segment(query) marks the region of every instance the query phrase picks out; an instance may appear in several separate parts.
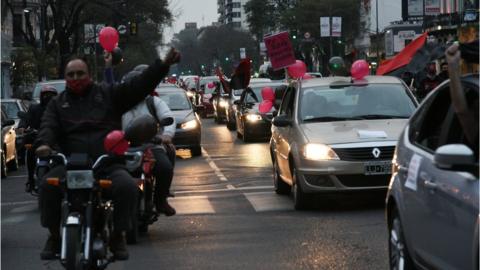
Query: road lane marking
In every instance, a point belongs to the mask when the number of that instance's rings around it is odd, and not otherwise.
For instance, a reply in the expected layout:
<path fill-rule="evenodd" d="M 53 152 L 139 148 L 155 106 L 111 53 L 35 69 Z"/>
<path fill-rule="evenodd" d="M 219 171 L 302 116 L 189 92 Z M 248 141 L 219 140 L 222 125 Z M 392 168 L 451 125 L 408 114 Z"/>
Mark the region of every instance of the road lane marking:
<path fill-rule="evenodd" d="M 23 201 L 13 202 L 9 202 L 1 203 L 2 208 L 4 206 L 14 206 L 18 205 L 33 204 L 39 202 L 36 200 L 32 200 L 30 201 Z"/>
<path fill-rule="evenodd" d="M 228 180 L 228 178 L 223 174 L 205 149 L 205 148 L 202 147 L 202 153 L 210 167 L 212 168 L 217 176 L 220 180 L 220 181 L 227 182 Z M 232 186 L 234 190 L 236 188 Z"/>
<path fill-rule="evenodd" d="M 177 214 L 181 215 L 184 214 L 208 214 L 215 213 L 215 211 L 207 196 L 185 196 L 181 197 L 177 197 L 169 199 L 169 203 L 176 209 Z"/>
<path fill-rule="evenodd" d="M 180 194 L 199 193 L 207 193 L 224 192 L 233 191 L 252 190 L 258 190 L 269 189 L 273 191 L 274 186 L 259 186 L 239 187 L 234 187 L 234 189 L 229 189 L 227 184 L 227 188 L 221 189 L 200 190 L 190 190 L 174 191 L 174 194 Z"/>
<path fill-rule="evenodd" d="M 255 193 L 244 193 L 244 195 L 256 211 L 257 212 L 275 211 L 282 210 L 293 210 L 293 204 L 290 198 L 286 196 L 280 196 L 272 192 L 257 192 Z"/>
<path fill-rule="evenodd" d="M 236 188 L 232 185 L 230 184 L 229 184 L 225 187 L 227 187 L 227 189 L 231 190 Z"/>
<path fill-rule="evenodd" d="M 20 223 L 26 220 L 27 215 L 17 215 L 15 216 L 3 218 L 2 216 L 1 224 L 16 223 Z"/>
<path fill-rule="evenodd" d="M 10 213 L 17 213 L 30 212 L 38 209 L 38 205 L 36 204 L 29 204 L 24 206 L 13 208 L 14 209 L 10 210 Z"/>

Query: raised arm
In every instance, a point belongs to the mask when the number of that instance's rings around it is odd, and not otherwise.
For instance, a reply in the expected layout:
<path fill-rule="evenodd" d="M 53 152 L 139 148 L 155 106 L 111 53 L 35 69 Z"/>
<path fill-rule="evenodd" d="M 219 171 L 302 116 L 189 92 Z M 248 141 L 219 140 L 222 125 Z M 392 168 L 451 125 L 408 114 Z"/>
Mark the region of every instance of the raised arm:
<path fill-rule="evenodd" d="M 170 66 L 180 61 L 180 54 L 172 47 L 163 61 L 158 59 L 139 75 L 128 82 L 111 86 L 112 94 L 114 101 L 114 103 L 119 112 L 123 114 L 144 99 L 148 94 L 152 92 L 155 88 L 168 73 Z"/>

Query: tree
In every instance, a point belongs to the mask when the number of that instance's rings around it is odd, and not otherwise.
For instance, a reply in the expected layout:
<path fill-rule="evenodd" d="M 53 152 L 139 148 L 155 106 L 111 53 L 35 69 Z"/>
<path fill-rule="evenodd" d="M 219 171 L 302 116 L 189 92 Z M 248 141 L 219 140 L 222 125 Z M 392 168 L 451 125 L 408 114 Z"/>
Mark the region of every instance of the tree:
<path fill-rule="evenodd" d="M 57 66 L 59 76 L 62 77 L 67 60 L 73 55 L 78 53 L 83 43 L 83 28 L 85 23 L 105 23 L 108 25 L 114 25 L 121 20 L 128 20 L 141 22 L 151 25 L 160 32 L 160 26 L 170 23 L 171 19 L 171 14 L 168 8 L 168 0 L 139 0 L 119 1 L 111 0 L 107 1 L 99 0 L 46 0 L 42 12 L 47 13 L 52 15 L 52 24 L 44 23 L 44 40 L 39 44 L 33 30 L 33 25 L 28 12 L 25 17 L 25 30 L 22 34 L 27 45 L 33 48 L 34 54 L 38 60 L 41 54 L 49 55 L 54 52 L 58 53 L 59 60 Z M 13 14 L 13 0 L 5 0 L 5 6 L 11 9 Z M 161 34 L 153 36 L 155 38 L 161 38 Z M 43 49 L 40 48 L 41 43 L 45 45 Z M 26 6 L 26 0 L 23 0 L 24 6 Z M 153 43 L 147 42 L 148 46 Z"/>
<path fill-rule="evenodd" d="M 253 36 L 258 40 L 263 40 L 263 36 L 270 31 L 275 28 L 276 24 L 276 20 L 273 20 L 275 12 L 275 7 L 271 1 L 259 0 L 250 0 L 245 4 L 244 9 L 247 16 L 247 20 L 249 27 L 249 29 Z"/>

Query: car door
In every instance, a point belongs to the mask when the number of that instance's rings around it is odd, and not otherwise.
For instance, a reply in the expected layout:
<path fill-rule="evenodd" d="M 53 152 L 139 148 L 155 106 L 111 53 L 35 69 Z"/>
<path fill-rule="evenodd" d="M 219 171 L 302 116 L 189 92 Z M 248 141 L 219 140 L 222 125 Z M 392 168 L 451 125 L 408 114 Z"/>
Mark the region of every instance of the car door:
<path fill-rule="evenodd" d="M 413 155 L 408 166 L 408 175 L 414 179 L 407 179 L 404 187 L 405 217 L 408 224 L 406 231 L 411 234 L 413 250 L 418 261 L 430 269 L 471 269 L 473 241 L 474 228 L 478 217 L 478 179 L 463 172 L 448 171 L 437 168 L 434 163 L 434 153 L 437 148 L 448 143 L 460 143 L 461 134 L 456 140 L 453 133 L 458 131 L 460 127 L 451 105 L 448 85 L 438 90 L 430 106 L 419 119 L 413 119 L 411 126 L 412 144 Z"/>
<path fill-rule="evenodd" d="M 285 127 L 274 127 L 274 133 L 272 134 L 275 145 L 274 149 L 278 164 L 281 177 L 288 182 L 292 184 L 292 178 L 289 164 L 289 160 L 290 145 L 291 141 L 289 141 L 292 126 L 287 126 Z M 288 117 L 293 123 L 293 119 L 295 92 L 295 87 L 288 87 L 281 103 L 278 115 L 284 115 Z"/>

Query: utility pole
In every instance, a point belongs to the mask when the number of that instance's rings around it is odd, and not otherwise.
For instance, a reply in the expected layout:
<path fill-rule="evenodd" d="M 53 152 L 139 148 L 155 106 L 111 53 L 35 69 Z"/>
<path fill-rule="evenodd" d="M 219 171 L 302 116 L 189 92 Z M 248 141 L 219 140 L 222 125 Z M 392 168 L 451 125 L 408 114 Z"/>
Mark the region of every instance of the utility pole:
<path fill-rule="evenodd" d="M 378 0 L 375 0 L 376 6 L 376 48 L 377 68 L 380 64 L 379 45 L 379 36 L 378 15 Z"/>

